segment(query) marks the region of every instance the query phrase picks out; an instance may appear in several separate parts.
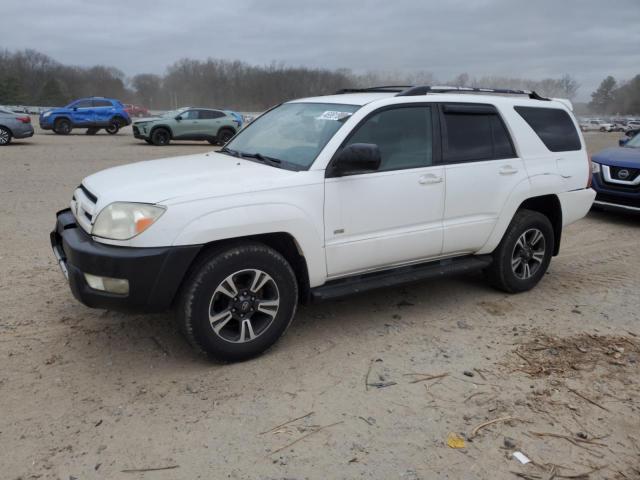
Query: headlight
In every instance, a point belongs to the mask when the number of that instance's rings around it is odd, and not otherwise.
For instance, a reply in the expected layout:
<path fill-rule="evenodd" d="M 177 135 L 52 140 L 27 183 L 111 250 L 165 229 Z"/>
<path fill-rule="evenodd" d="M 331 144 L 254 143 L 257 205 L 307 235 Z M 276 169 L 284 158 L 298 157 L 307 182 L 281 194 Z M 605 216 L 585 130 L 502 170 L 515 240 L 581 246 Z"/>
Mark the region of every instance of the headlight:
<path fill-rule="evenodd" d="M 592 174 L 599 173 L 600 171 L 600 164 L 592 161 L 591 165 Z"/>
<path fill-rule="evenodd" d="M 43 118 L 46 118 L 51 115 L 52 112 L 48 111 L 50 112 L 46 112 L 43 114 Z"/>
<path fill-rule="evenodd" d="M 94 224 L 92 231 L 92 235 L 115 240 L 125 240 L 133 238 L 147 229 L 164 213 L 165 208 L 160 206 L 138 203 L 134 203 L 114 202 L 103 209 L 99 214 Z"/>

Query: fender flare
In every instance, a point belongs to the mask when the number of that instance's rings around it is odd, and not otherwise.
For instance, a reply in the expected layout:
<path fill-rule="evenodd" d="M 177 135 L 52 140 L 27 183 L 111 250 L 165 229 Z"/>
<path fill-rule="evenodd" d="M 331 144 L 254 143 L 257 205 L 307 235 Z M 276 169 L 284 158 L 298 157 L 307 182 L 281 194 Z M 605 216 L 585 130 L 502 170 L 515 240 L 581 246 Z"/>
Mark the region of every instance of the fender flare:
<path fill-rule="evenodd" d="M 154 131 L 159 128 L 163 128 L 167 130 L 169 133 L 171 138 L 173 139 L 174 135 L 172 130 L 170 126 L 165 124 L 161 124 L 157 125 L 154 125 L 151 129 L 149 133 L 149 137 L 151 137 L 152 136 Z"/>

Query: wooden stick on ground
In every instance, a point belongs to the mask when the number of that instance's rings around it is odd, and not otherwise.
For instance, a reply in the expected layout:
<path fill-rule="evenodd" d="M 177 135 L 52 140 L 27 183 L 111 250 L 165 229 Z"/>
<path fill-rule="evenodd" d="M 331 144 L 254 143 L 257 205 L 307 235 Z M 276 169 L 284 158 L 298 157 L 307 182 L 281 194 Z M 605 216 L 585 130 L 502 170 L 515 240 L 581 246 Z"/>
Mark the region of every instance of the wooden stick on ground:
<path fill-rule="evenodd" d="M 306 418 L 314 414 L 314 412 L 313 411 L 304 415 L 285 422 L 274 427 L 266 431 L 258 433 L 261 435 L 272 432 L 282 427 L 301 419 Z"/>
<path fill-rule="evenodd" d="M 168 470 L 172 469 L 179 468 L 179 465 L 169 465 L 171 466 L 159 467 L 142 468 L 138 469 L 129 469 L 121 470 L 122 473 L 135 473 L 144 472 L 157 471 Z"/>
<path fill-rule="evenodd" d="M 605 407 L 591 399 L 587 397 L 583 394 L 569 387 L 567 387 L 568 390 L 586 401 L 608 412 L 610 411 Z"/>
<path fill-rule="evenodd" d="M 413 380 L 408 383 L 412 384 L 427 381 L 443 378 L 449 375 L 448 371 L 445 373 L 434 375 L 430 375 L 423 378 Z"/>
<path fill-rule="evenodd" d="M 491 420 L 480 424 L 473 428 L 470 435 L 467 439 L 471 440 L 476 437 L 479 431 L 484 428 L 495 423 L 501 422 L 505 422 L 514 420 L 523 421 L 520 418 L 509 416 L 503 417 Z"/>
<path fill-rule="evenodd" d="M 321 427 L 305 435 L 282 447 L 277 449 L 270 453 L 271 456 L 283 450 L 287 449 L 297 443 L 306 438 L 323 430 L 334 426 L 343 423 L 343 420 L 335 423 L 324 426 Z"/>

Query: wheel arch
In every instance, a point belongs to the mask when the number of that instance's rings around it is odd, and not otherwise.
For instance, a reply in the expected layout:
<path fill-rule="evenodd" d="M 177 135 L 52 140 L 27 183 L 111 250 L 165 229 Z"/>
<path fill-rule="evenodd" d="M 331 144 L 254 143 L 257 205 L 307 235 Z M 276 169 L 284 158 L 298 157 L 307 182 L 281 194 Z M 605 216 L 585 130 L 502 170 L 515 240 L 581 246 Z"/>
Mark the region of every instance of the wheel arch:
<path fill-rule="evenodd" d="M 237 132 L 237 130 L 233 127 L 228 125 L 224 125 L 220 127 L 217 132 L 216 135 L 217 136 L 219 135 L 221 131 L 226 130 L 227 130 L 231 131 L 234 136 Z"/>
<path fill-rule="evenodd" d="M 151 129 L 149 133 L 149 137 L 151 137 L 152 136 L 154 131 L 161 128 L 167 130 L 169 133 L 171 138 L 173 139 L 174 135 L 172 130 L 170 126 L 165 124 L 160 124 L 158 125 L 154 125 Z"/>
<path fill-rule="evenodd" d="M 275 232 L 243 236 L 212 241 L 203 245 L 201 249 L 192 261 L 184 275 L 179 287 L 174 296 L 172 304 L 179 298 L 179 293 L 183 288 L 187 280 L 196 268 L 199 262 L 203 257 L 208 256 L 240 244 L 253 243 L 261 243 L 275 250 L 283 256 L 291 266 L 296 276 L 299 288 L 299 301 L 303 303 L 308 303 L 310 298 L 310 291 L 309 272 L 306 259 L 298 242 L 290 233 L 281 231 Z"/>
<path fill-rule="evenodd" d="M 3 128 L 9 131 L 9 133 L 13 138 L 13 132 L 11 128 L 7 125 L 3 124 L 0 123 L 0 128 Z"/>
<path fill-rule="evenodd" d="M 528 198 L 520 204 L 516 211 L 523 209 L 526 209 L 538 212 L 546 216 L 550 221 L 552 225 L 554 233 L 554 249 L 553 254 L 554 256 L 558 255 L 560 247 L 562 232 L 563 221 L 562 216 L 562 207 L 558 196 L 554 194 L 550 194 Z"/>

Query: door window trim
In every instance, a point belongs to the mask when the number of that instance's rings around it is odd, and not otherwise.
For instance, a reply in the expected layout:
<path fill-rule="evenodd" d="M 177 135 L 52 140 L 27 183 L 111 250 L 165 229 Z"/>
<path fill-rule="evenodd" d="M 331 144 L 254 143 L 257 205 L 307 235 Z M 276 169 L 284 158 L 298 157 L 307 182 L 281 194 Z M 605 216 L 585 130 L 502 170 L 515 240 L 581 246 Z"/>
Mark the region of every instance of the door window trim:
<path fill-rule="evenodd" d="M 437 104 L 439 115 L 439 120 L 441 139 L 441 148 L 440 165 L 451 165 L 492 161 L 519 158 L 518 152 L 510 132 L 498 108 L 491 104 L 463 102 L 438 102 Z M 450 106 L 454 109 L 459 108 L 461 113 L 465 108 L 469 108 L 469 114 L 486 115 L 493 111 L 497 116 L 504 129 L 512 149 L 514 155 L 510 156 L 500 156 L 496 157 L 492 156 L 485 158 L 478 158 L 465 160 L 451 161 L 445 160 L 448 150 L 447 127 L 445 116 L 446 106 Z"/>
<path fill-rule="evenodd" d="M 439 165 L 442 158 L 440 122 L 437 103 L 433 102 L 414 102 L 407 103 L 387 105 L 374 110 L 361 119 L 358 123 L 350 132 L 333 154 L 325 169 L 325 178 L 335 178 L 339 176 L 333 174 L 333 166 L 338 155 L 362 126 L 372 117 L 385 111 L 414 107 L 430 107 L 431 116 L 432 138 L 432 165 L 415 166 L 386 170 L 382 170 L 367 172 L 361 172 L 348 175 L 339 175 L 345 178 L 362 175 L 369 175 L 390 172 L 426 168 Z"/>

